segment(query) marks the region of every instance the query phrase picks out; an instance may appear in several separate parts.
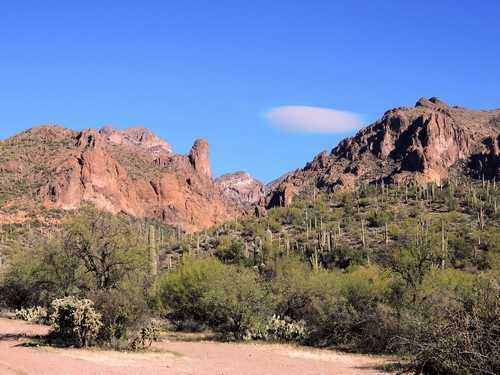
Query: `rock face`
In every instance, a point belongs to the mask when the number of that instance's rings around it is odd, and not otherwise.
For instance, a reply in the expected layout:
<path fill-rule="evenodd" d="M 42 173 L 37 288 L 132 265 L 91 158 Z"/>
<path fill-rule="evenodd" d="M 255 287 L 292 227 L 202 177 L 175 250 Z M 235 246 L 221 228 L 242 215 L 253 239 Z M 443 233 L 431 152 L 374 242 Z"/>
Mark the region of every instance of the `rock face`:
<path fill-rule="evenodd" d="M 123 144 L 148 149 L 153 155 L 164 154 L 171 154 L 171 148 L 169 144 L 159 138 L 149 130 L 143 127 L 135 127 L 123 130 L 118 130 L 111 126 L 105 126 L 100 130 L 100 134 L 102 134 L 111 142 L 118 144 Z"/>
<path fill-rule="evenodd" d="M 215 184 L 219 186 L 233 204 L 240 206 L 244 209 L 248 209 L 250 206 L 258 204 L 265 196 L 265 187 L 262 182 L 254 178 L 247 173 L 242 171 L 233 173 L 225 174 L 215 179 Z"/>
<path fill-rule="evenodd" d="M 11 157 L 3 156 L 11 153 L 0 153 L 0 169 L 22 171 L 22 176 L 28 181 L 30 188 L 26 196 L 16 197 L 6 204 L 11 204 L 18 199 L 29 199 L 40 201 L 44 206 L 65 209 L 75 209 L 89 203 L 107 211 L 139 217 L 151 217 L 190 231 L 194 231 L 220 223 L 236 215 L 237 211 L 230 203 L 212 179 L 209 156 L 209 144 L 204 140 L 197 140 L 188 155 L 176 155 L 171 153 L 170 146 L 145 128 L 135 128 L 119 131 L 111 127 L 105 127 L 100 132 L 95 129 L 88 129 L 78 132 L 55 126 L 39 126 L 1 142 L 0 146 L 11 149 L 17 144 L 30 144 L 35 146 L 27 149 L 32 156 L 13 158 L 18 160 L 16 165 Z M 37 158 L 35 165 L 43 165 L 43 173 L 36 172 L 28 163 L 33 158 Z M 49 142 L 45 153 L 37 145 Z"/>
<path fill-rule="evenodd" d="M 394 182 L 423 181 L 440 183 L 454 174 L 465 174 L 470 176 L 500 179 L 500 110 L 477 111 L 456 107 L 451 107 L 436 98 L 427 99 L 421 98 L 413 108 L 398 108 L 387 111 L 381 119 L 361 130 L 353 137 L 345 139 L 329 153 L 324 151 L 302 169 L 291 172 L 282 177 L 272 188 L 266 200 L 267 207 L 289 204 L 296 195 L 312 197 L 315 193 L 321 191 L 326 192 L 348 190 L 353 190 L 358 183 L 371 183 L 377 181 Z"/>

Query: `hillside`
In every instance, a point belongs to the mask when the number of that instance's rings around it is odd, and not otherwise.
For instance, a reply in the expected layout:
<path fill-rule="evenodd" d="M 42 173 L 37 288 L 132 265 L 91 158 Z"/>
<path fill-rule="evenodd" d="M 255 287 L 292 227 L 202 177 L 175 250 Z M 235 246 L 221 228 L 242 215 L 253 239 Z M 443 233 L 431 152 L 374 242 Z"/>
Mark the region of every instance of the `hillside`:
<path fill-rule="evenodd" d="M 253 205 L 255 205 L 264 200 L 266 193 L 266 186 L 260 181 L 254 178 L 247 173 L 242 171 L 225 174 L 215 179 L 215 184 L 221 187 L 225 194 L 234 204 L 246 209 Z"/>
<path fill-rule="evenodd" d="M 436 98 L 427 99 L 421 98 L 413 108 L 397 108 L 387 111 L 381 119 L 359 131 L 354 137 L 345 139 L 329 153 L 323 151 L 302 169 L 290 172 L 282 177 L 272 186 L 266 202 L 268 207 L 289 205 L 295 196 L 310 197 L 319 192 L 351 191 L 363 184 L 385 181 L 387 183 L 432 182 L 440 185 L 444 179 L 462 176 L 475 178 L 500 179 L 500 109 L 475 111 L 457 107 L 451 107 Z"/>
<path fill-rule="evenodd" d="M 88 129 L 78 132 L 58 126 L 38 126 L 0 142 L 0 223 L 22 222 L 26 215 L 36 215 L 42 206 L 46 210 L 71 210 L 90 204 L 113 213 L 139 217 L 148 217 L 192 231 L 217 224 L 234 216 L 237 212 L 213 181 L 209 157 L 209 144 L 204 140 L 196 140 L 189 155 L 177 155 L 172 153 L 169 145 L 145 128 L 134 128 L 120 131 L 108 126 L 99 131 L 95 129 Z"/>
<path fill-rule="evenodd" d="M 476 174 L 457 168 L 472 162 L 465 160 L 445 170 L 449 177 L 435 182 L 425 181 L 423 172 L 394 169 L 395 183 L 388 183 L 373 168 L 364 175 L 381 179 L 355 180 L 353 187 L 301 190 L 283 207 L 270 207 L 265 214 L 255 205 L 257 215 L 242 216 L 193 233 L 182 230 L 180 218 L 168 225 L 164 217 L 142 217 L 121 210 L 118 216 L 96 209 L 62 210 L 61 202 L 71 203 L 71 190 L 98 202 L 121 202 L 114 197 L 136 197 L 126 202 L 128 209 L 147 209 L 139 184 L 164 179 L 179 194 L 197 194 L 205 199 L 210 192 L 197 189 L 213 186 L 208 159 L 208 144 L 197 140 L 189 155 L 173 155 L 168 146 L 149 136 L 141 136 L 142 128 L 116 135 L 113 130 L 76 132 L 56 127 L 34 128 L 2 144 L 2 178 L 15 185 L 4 184 L 2 210 L 17 222 L 4 222 L 0 230 L 0 308 L 23 309 L 15 314 L 41 314 L 61 299 L 88 298 L 103 321 L 95 344 L 132 348 L 139 334 L 153 332 L 158 320 L 177 330 L 193 331 L 210 329 L 226 340 L 266 340 L 373 353 L 398 354 L 404 357 L 403 368 L 413 373 L 498 373 L 499 291 L 498 276 L 500 253 L 500 190 L 496 179 L 474 179 Z M 261 195 L 261 186 L 244 172 L 224 177 L 218 182 L 250 200 L 254 191 Z M 359 152 L 358 163 L 378 160 L 370 151 Z M 66 342 L 84 346 L 83 339 L 66 336 Z M 343 144 L 358 144 L 356 137 L 342 142 L 334 151 L 339 153 Z M 278 186 L 294 180 L 286 176 L 269 185 Z M 214 196 L 225 202 L 221 189 L 215 188 Z M 186 177 L 191 191 L 178 181 Z M 483 160 L 494 160 L 485 152 Z M 294 173 L 311 173 L 309 168 Z M 436 153 L 425 157 L 430 162 Z"/>

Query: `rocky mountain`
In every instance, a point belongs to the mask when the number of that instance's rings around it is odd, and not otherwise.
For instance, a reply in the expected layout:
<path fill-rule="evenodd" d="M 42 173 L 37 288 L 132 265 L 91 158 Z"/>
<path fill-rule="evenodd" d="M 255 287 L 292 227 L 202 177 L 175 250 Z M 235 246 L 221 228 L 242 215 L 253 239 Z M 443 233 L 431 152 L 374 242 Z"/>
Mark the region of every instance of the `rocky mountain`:
<path fill-rule="evenodd" d="M 236 210 L 213 181 L 209 157 L 209 144 L 202 139 L 196 141 L 188 155 L 177 155 L 172 153 L 169 145 L 145 128 L 133 128 L 120 131 L 108 126 L 99 131 L 95 129 L 87 129 L 79 132 L 51 125 L 36 127 L 0 142 L 0 221 L 7 222 L 18 219 L 35 206 L 47 209 L 75 209 L 89 203 L 108 211 L 138 217 L 150 217 L 192 231 L 218 224 L 238 214 Z"/>
<path fill-rule="evenodd" d="M 397 108 L 387 111 L 381 119 L 359 131 L 354 137 L 345 139 L 329 153 L 323 151 L 302 169 L 290 172 L 276 181 L 266 199 L 267 207 L 289 204 L 296 195 L 312 197 L 317 192 L 326 192 L 352 190 L 361 183 L 372 183 L 378 181 L 401 183 L 413 181 L 421 182 L 425 181 L 440 184 L 442 180 L 458 175 L 465 175 L 477 178 L 500 179 L 500 109 L 492 110 L 470 110 L 459 107 L 451 107 L 434 97 L 430 99 L 421 98 L 413 108 Z"/>
<path fill-rule="evenodd" d="M 247 173 L 242 171 L 225 174 L 215 179 L 215 184 L 221 187 L 224 192 L 232 203 L 245 209 L 262 201 L 266 195 L 265 186 L 262 182 L 254 178 Z"/>
<path fill-rule="evenodd" d="M 162 154 L 168 155 L 171 154 L 171 148 L 169 144 L 157 137 L 154 133 L 143 127 L 134 127 L 122 130 L 118 130 L 111 126 L 105 126 L 100 130 L 100 134 L 106 135 L 107 140 L 117 144 L 124 144 L 146 149 L 156 156 Z"/>
<path fill-rule="evenodd" d="M 500 179 L 500 109 L 478 111 L 449 106 L 436 98 L 427 99 L 421 98 L 413 108 L 397 108 L 387 111 L 380 120 L 360 130 L 354 137 L 345 139 L 329 153 L 324 151 L 303 168 L 288 173 L 266 186 L 243 171 L 222 176 L 213 182 L 209 157 L 209 144 L 204 140 L 197 140 L 188 155 L 173 154 L 170 145 L 145 128 L 138 127 L 122 130 L 107 126 L 100 130 L 88 129 L 79 132 L 54 125 L 38 126 L 0 142 L 0 224 L 22 221 L 35 210 L 76 209 L 88 203 L 115 213 L 139 217 L 149 217 L 193 231 L 220 223 L 243 213 L 263 215 L 264 208 L 289 204 L 295 196 L 312 197 L 319 193 L 354 189 L 361 184 L 379 181 L 400 183 L 430 181 L 440 184 L 443 179 L 464 175 L 474 178 Z"/>

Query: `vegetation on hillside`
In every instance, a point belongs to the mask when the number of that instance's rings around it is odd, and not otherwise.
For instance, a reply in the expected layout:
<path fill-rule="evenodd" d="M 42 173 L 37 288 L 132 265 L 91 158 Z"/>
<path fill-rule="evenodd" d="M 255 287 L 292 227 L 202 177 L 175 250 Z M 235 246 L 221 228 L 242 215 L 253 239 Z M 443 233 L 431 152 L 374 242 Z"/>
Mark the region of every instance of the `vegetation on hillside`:
<path fill-rule="evenodd" d="M 49 230 L 44 222 L 36 226 L 28 220 L 23 226 L 4 225 L 1 232 L 4 264 L 1 269 L 0 296 L 5 307 L 21 309 L 42 306 L 53 312 L 53 301 L 68 297 L 92 301 L 99 327 L 95 336 L 72 338 L 84 345 L 92 342 L 115 343 L 125 340 L 137 343 L 142 334 L 155 331 L 149 324 L 153 316 L 167 318 L 179 329 L 194 330 L 209 328 L 230 339 L 261 339 L 295 341 L 309 345 L 379 353 L 394 353 L 410 356 L 414 372 L 449 374 L 494 374 L 499 372 L 499 307 L 500 215 L 498 208 L 500 189 L 494 182 L 469 182 L 447 181 L 440 188 L 434 184 L 392 185 L 381 184 L 361 186 L 354 192 L 315 196 L 313 200 L 298 201 L 287 207 L 272 208 L 264 218 L 246 217 L 193 235 L 152 221 L 126 220 L 90 208 L 61 219 L 61 224 Z"/>
<path fill-rule="evenodd" d="M 0 167 L 0 213 L 6 211 L 5 203 L 17 198 L 24 196 L 29 196 L 40 187 L 47 183 L 51 174 L 55 174 L 55 168 L 50 162 L 60 157 L 63 152 L 67 152 L 74 149 L 74 145 L 70 137 L 66 139 L 62 139 L 66 133 L 71 133 L 69 129 L 60 130 L 63 128 L 56 130 L 62 134 L 55 138 L 41 136 L 36 128 L 17 135 L 6 140 L 0 141 L 0 159 L 2 163 Z"/>

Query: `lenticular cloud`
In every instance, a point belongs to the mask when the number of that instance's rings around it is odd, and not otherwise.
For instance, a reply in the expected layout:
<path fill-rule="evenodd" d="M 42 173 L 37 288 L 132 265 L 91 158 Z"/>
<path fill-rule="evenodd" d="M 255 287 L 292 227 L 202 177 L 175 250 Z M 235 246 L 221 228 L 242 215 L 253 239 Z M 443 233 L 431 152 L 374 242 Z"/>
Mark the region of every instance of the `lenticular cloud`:
<path fill-rule="evenodd" d="M 285 106 L 274 108 L 267 112 L 265 116 L 272 125 L 287 131 L 309 133 L 340 133 L 359 129 L 362 125 L 362 119 L 359 115 L 349 112 L 323 108 L 304 106 Z"/>

